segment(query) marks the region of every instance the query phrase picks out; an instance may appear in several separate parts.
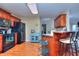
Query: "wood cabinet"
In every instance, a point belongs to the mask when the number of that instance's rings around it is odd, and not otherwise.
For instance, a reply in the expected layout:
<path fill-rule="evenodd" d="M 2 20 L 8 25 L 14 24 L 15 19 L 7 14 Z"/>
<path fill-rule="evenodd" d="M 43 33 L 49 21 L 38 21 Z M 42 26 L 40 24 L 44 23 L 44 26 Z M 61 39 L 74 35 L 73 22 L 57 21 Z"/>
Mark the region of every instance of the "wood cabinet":
<path fill-rule="evenodd" d="M 11 26 L 14 27 L 16 25 L 13 23 L 17 22 L 21 22 L 22 21 L 18 18 L 14 16 L 11 16 L 11 20 L 10 18 L 11 22 Z"/>
<path fill-rule="evenodd" d="M 0 18 L 5 18 L 6 20 L 10 20 L 10 13 L 0 8 Z"/>
<path fill-rule="evenodd" d="M 59 50 L 58 46 L 59 48 L 58 43 L 57 37 L 53 36 L 42 36 L 42 40 L 47 40 L 48 42 L 48 47 L 47 45 L 48 49 L 48 55 L 51 56 L 57 56 L 58 54 L 58 50 Z"/>
<path fill-rule="evenodd" d="M 2 52 L 3 46 L 3 36 L 4 35 L 0 34 L 0 54 Z"/>
<path fill-rule="evenodd" d="M 19 33 L 15 32 L 14 37 L 15 38 L 14 41 L 14 45 L 18 44 L 17 43 L 17 41 L 18 37 L 17 39 L 18 34 Z"/>
<path fill-rule="evenodd" d="M 0 18 L 7 20 L 9 20 L 11 22 L 11 26 L 14 27 L 14 22 L 18 22 L 22 21 L 18 18 L 12 15 L 10 15 L 12 14 L 0 8 Z"/>
<path fill-rule="evenodd" d="M 61 26 L 61 28 L 66 26 L 66 14 L 62 14 L 60 15 L 56 18 L 54 22 L 55 28 L 60 28 Z"/>
<path fill-rule="evenodd" d="M 12 15 L 10 20 L 11 22 L 11 26 L 14 27 L 14 20 L 15 20 L 13 16 Z"/>
<path fill-rule="evenodd" d="M 51 38 L 48 42 L 49 54 L 49 56 L 58 56 L 59 54 L 59 45 L 58 38 L 55 36 L 51 37 Z"/>

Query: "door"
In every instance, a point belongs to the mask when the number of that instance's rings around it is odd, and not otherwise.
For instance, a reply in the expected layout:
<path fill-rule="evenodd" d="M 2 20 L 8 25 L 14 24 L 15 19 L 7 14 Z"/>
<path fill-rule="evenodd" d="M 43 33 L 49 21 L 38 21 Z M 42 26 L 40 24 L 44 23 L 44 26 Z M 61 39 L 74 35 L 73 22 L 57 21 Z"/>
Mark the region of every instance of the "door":
<path fill-rule="evenodd" d="M 42 34 L 46 34 L 46 24 L 42 24 Z"/>

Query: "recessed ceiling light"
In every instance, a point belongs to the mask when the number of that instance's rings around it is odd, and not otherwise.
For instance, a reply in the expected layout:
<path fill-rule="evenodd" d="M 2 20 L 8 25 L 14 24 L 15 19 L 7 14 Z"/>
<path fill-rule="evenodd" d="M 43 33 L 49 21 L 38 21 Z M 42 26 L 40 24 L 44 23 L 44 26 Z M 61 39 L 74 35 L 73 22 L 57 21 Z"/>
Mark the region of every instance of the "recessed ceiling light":
<path fill-rule="evenodd" d="M 37 7 L 35 3 L 28 3 L 27 5 L 32 13 L 33 14 L 38 14 L 38 12 Z"/>

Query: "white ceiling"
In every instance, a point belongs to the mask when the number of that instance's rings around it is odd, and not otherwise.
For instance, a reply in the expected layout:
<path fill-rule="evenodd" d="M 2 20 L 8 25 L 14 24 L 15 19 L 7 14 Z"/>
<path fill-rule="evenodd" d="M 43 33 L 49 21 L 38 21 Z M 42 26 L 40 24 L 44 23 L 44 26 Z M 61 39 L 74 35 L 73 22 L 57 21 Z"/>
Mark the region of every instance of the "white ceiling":
<path fill-rule="evenodd" d="M 56 3 L 50 4 L 44 3 L 46 4 L 36 4 L 38 5 L 39 13 L 40 17 L 54 17 L 55 16 L 59 13 L 63 11 L 69 11 L 70 13 L 71 18 L 72 17 L 76 17 L 77 18 L 78 17 L 79 18 L 78 14 L 79 16 L 79 4 L 75 3 L 77 4 L 73 4 L 63 3 Z"/>
<path fill-rule="evenodd" d="M 1 8 L 5 10 L 6 10 L 14 15 L 18 16 L 19 17 L 27 17 L 32 16 L 32 14 L 29 9 L 28 10 L 27 4 L 23 3 L 0 3 L 0 8 Z"/>
<path fill-rule="evenodd" d="M 70 17 L 73 18 L 79 18 L 79 4 L 75 3 L 74 4 L 72 3 L 73 4 L 63 3 L 51 3 L 53 4 L 49 3 L 51 4 L 47 3 L 39 3 L 38 5 L 37 3 L 38 12 L 39 10 L 39 15 L 41 18 L 48 17 L 54 17 L 59 13 L 62 11 L 65 11 L 66 10 L 70 12 Z M 0 3 L 0 8 L 2 8 L 17 16 L 20 17 L 25 17 L 34 16 L 29 9 L 25 3 Z"/>

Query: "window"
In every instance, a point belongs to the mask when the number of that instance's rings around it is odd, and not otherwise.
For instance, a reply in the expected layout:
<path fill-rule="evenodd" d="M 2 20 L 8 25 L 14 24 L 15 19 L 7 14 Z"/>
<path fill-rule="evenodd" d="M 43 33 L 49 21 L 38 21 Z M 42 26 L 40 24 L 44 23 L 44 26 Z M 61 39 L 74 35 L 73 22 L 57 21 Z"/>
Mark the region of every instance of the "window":
<path fill-rule="evenodd" d="M 73 25 L 72 26 L 72 31 L 77 31 L 77 25 L 75 24 Z"/>

